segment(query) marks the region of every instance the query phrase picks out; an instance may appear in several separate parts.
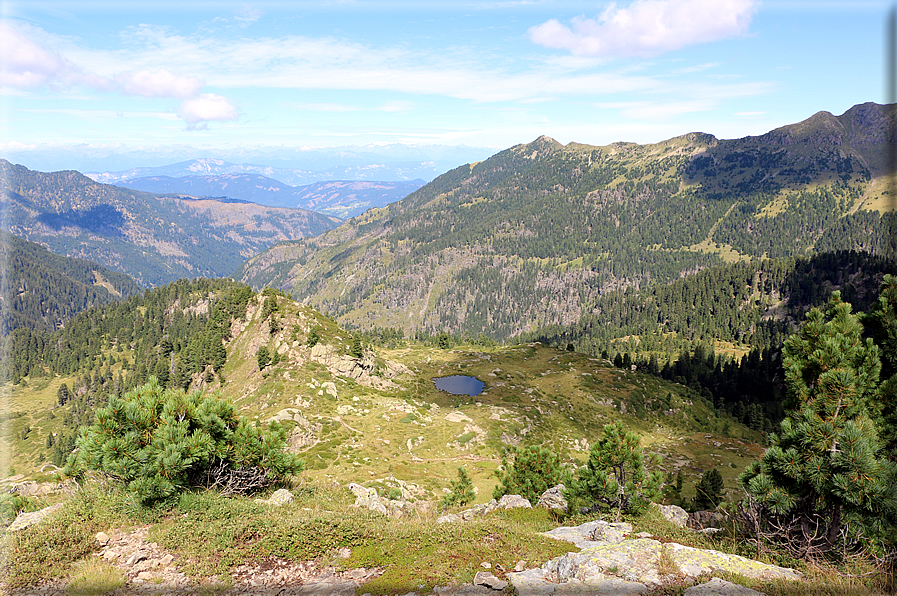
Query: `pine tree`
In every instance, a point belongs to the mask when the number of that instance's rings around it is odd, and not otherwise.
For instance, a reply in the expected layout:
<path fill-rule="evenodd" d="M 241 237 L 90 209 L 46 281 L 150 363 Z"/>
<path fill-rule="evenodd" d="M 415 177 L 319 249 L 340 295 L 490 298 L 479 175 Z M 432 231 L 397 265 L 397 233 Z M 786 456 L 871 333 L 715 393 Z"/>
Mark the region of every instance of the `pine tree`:
<path fill-rule="evenodd" d="M 754 462 L 739 478 L 749 496 L 755 527 L 798 556 L 813 557 L 861 540 L 886 537 L 893 528 L 888 526 L 897 505 L 894 493 L 894 465 L 879 456 L 880 444 L 876 427 L 869 415 L 869 405 L 876 397 L 880 366 L 878 349 L 871 341 L 861 339 L 862 328 L 849 303 L 841 301 L 839 292 L 834 292 L 826 312 L 816 309 L 810 311 L 800 332 L 787 340 L 783 352 L 789 399 L 794 408 L 781 424 L 781 433 L 770 435 L 770 445 L 760 462 Z"/>
<path fill-rule="evenodd" d="M 659 457 L 645 455 L 638 435 L 630 431 L 621 423 L 605 425 L 602 437 L 592 445 L 586 466 L 579 469 L 572 491 L 573 497 L 588 503 L 615 509 L 618 519 L 621 513 L 639 513 L 645 510 L 649 504 L 660 496 L 663 475 L 658 471 L 648 472 L 646 465 L 659 465 Z"/>
<path fill-rule="evenodd" d="M 696 494 L 694 501 L 694 510 L 706 510 L 716 508 L 723 499 L 724 484 L 722 476 L 718 470 L 714 468 L 703 473 L 701 479 L 695 486 Z"/>
<path fill-rule="evenodd" d="M 458 478 L 450 483 L 450 493 L 445 496 L 442 501 L 442 508 L 445 509 L 454 506 L 463 506 L 474 501 L 475 495 L 472 482 L 463 466 L 458 466 Z"/>
<path fill-rule="evenodd" d="M 897 461 L 897 276 L 885 275 L 881 285 L 879 297 L 863 320 L 864 326 L 880 349 L 882 363 L 880 395 L 875 404 L 875 420 L 879 423 L 880 435 L 886 456 L 893 461 Z"/>
<path fill-rule="evenodd" d="M 532 445 L 525 447 L 515 447 L 513 463 L 503 459 L 501 468 L 495 472 L 501 483 L 493 490 L 493 497 L 497 499 L 507 494 L 513 494 L 520 495 L 535 503 L 546 490 L 559 484 L 570 485 L 570 472 L 562 465 L 559 455 L 549 449 L 540 445 Z"/>

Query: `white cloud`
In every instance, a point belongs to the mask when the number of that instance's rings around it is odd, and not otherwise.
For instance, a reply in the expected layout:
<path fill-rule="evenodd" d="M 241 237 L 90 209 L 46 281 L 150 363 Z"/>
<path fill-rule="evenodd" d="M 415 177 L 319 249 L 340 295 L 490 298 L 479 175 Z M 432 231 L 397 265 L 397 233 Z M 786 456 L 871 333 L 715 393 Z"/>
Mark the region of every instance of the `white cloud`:
<path fill-rule="evenodd" d="M 202 80 L 196 77 L 188 77 L 178 76 L 164 69 L 152 70 L 145 69 L 134 72 L 130 71 L 117 74 L 114 79 L 126 95 L 135 95 L 150 98 L 167 98 L 186 99 L 198 96 L 203 84 Z"/>
<path fill-rule="evenodd" d="M 59 53 L 47 49 L 35 42 L 21 29 L 4 20 L 0 20 L 0 87 L 16 89 L 33 89 L 45 86 L 54 87 L 68 87 L 78 85 L 84 85 L 100 89 L 109 88 L 109 81 L 92 73 L 87 73 Z"/>
<path fill-rule="evenodd" d="M 529 29 L 529 36 L 534 43 L 550 48 L 567 50 L 576 55 L 598 57 L 630 56 L 643 57 L 654 56 L 690 45 L 709 42 L 745 33 L 757 6 L 756 0 L 637 0 L 624 9 L 612 2 L 597 19 L 574 18 L 569 27 L 554 19 Z"/>
<path fill-rule="evenodd" d="M 179 116 L 188 124 L 187 128 L 192 130 L 204 128 L 209 121 L 226 121 L 238 119 L 238 113 L 236 109 L 225 97 L 215 94 L 207 93 L 194 98 L 183 101 L 180 105 L 178 111 Z"/>

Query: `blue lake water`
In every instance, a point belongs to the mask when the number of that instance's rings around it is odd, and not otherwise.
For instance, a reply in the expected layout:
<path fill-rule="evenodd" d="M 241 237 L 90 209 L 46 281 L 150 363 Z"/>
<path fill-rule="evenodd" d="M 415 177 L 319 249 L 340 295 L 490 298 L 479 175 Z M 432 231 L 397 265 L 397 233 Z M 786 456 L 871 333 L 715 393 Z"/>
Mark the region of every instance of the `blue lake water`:
<path fill-rule="evenodd" d="M 432 379 L 438 389 L 452 394 L 474 396 L 479 395 L 485 387 L 485 383 L 474 377 L 463 375 L 453 375 L 451 376 L 436 378 Z"/>

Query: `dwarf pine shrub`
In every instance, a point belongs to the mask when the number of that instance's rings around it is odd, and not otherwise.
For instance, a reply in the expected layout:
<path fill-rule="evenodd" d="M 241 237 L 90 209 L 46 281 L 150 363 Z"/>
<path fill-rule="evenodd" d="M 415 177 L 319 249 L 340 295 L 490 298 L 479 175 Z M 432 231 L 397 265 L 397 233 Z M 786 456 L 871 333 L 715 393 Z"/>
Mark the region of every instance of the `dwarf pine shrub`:
<path fill-rule="evenodd" d="M 295 454 L 285 452 L 286 433 L 278 424 L 272 423 L 265 427 L 250 424 L 244 417 L 238 417 L 230 403 L 215 396 L 199 392 L 187 393 L 178 389 L 163 389 L 153 377 L 150 382 L 121 396 L 112 396 L 107 405 L 96 412 L 95 422 L 82 430 L 76 442 L 77 449 L 67 458 L 66 473 L 77 475 L 87 470 L 95 470 L 123 484 L 145 504 L 152 504 L 167 499 L 192 486 L 213 486 L 231 493 L 245 493 L 268 486 L 287 475 L 299 473 L 305 465 Z"/>

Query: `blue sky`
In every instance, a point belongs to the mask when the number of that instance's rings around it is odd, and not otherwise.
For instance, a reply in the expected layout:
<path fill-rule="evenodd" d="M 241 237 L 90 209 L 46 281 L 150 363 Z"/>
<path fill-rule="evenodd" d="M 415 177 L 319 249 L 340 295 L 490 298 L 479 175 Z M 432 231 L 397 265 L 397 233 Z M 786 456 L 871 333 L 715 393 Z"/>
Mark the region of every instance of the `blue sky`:
<path fill-rule="evenodd" d="M 258 146 L 319 147 L 378 144 L 449 145 L 503 148 L 547 134 L 563 143 L 607 144 L 618 140 L 651 143 L 696 130 L 729 139 L 761 133 L 826 110 L 839 115 L 858 102 L 884 102 L 884 23 L 894 3 L 881 1 L 721 0 L 647 0 L 610 2 L 532 1 L 430 1 L 242 2 L 180 0 L 144 2 L 0 0 L 0 97 L 3 123 L 0 153 L 86 144 L 97 147 L 149 149 L 175 145 L 209 148 Z"/>

